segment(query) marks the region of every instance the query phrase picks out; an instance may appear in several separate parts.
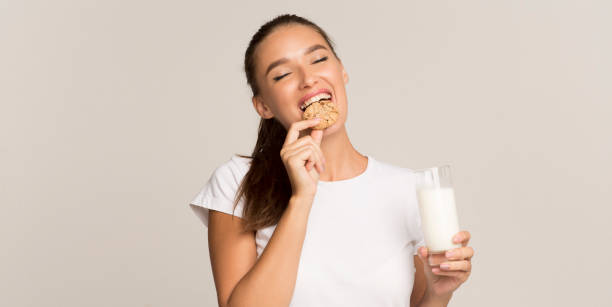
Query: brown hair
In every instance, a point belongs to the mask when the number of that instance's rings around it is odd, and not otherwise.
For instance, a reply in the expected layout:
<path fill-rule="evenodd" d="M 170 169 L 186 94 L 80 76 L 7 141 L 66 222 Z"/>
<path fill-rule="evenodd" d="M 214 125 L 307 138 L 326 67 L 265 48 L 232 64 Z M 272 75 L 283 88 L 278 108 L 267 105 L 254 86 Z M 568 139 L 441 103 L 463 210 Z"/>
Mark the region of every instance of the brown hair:
<path fill-rule="evenodd" d="M 280 151 L 287 135 L 287 131 L 282 124 L 275 117 L 268 119 L 262 118 L 259 125 L 258 138 L 251 156 L 237 155 L 246 158 L 251 158 L 249 170 L 242 179 L 234 200 L 234 210 L 241 198 L 245 198 L 242 218 L 246 220 L 245 231 L 252 231 L 277 224 L 287 206 L 292 193 L 291 184 L 286 170 L 280 156 Z M 293 24 L 304 25 L 310 27 L 319 33 L 326 41 L 335 57 L 339 59 L 334 49 L 333 42 L 321 28 L 307 19 L 291 14 L 286 14 L 278 16 L 262 25 L 251 39 L 245 53 L 244 66 L 247 82 L 251 89 L 254 97 L 259 94 L 259 90 L 255 74 L 255 50 L 262 40 L 279 27 Z"/>

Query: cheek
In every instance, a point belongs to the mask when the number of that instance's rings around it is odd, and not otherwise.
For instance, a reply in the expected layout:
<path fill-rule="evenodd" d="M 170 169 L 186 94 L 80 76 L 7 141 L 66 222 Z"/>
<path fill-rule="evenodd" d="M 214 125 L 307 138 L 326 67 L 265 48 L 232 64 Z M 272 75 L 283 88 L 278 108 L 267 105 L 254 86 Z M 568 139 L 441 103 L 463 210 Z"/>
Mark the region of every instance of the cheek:
<path fill-rule="evenodd" d="M 334 71 L 330 71 L 326 72 L 326 76 L 325 77 L 333 83 L 334 88 L 338 91 L 342 90 L 345 85 L 341 70 L 332 70 Z"/>
<path fill-rule="evenodd" d="M 295 88 L 289 84 L 291 82 L 286 82 L 281 85 L 279 84 L 272 89 L 269 93 L 270 98 L 273 111 L 277 116 L 279 120 L 285 125 L 286 123 L 286 119 L 294 117 L 294 113 L 299 110 L 297 106 L 297 101 L 295 101 Z"/>
<path fill-rule="evenodd" d="M 342 72 L 334 65 L 330 65 L 330 66 L 320 72 L 324 75 L 324 76 L 335 83 L 339 80 L 342 80 Z"/>

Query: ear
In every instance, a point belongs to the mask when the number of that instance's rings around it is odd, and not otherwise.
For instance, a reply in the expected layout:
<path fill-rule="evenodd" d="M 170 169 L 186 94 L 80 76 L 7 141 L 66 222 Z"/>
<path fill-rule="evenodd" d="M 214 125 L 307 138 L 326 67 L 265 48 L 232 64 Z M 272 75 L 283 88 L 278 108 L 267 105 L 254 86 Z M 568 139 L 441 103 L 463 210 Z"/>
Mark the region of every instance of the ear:
<path fill-rule="evenodd" d="M 252 101 L 254 107 L 257 112 L 262 118 L 267 119 L 274 117 L 274 115 L 267 105 L 264 102 L 260 95 L 256 96 L 253 96 Z"/>
<path fill-rule="evenodd" d="M 348 75 L 343 66 L 342 70 L 342 74 L 345 85 L 346 84 L 348 83 L 349 79 Z"/>

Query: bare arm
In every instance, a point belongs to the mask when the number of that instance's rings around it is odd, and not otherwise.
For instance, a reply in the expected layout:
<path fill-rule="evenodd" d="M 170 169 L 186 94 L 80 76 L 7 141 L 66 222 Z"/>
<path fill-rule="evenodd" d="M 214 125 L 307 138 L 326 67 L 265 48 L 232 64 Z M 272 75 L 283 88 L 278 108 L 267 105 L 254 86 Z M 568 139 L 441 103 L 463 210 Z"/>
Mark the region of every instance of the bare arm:
<path fill-rule="evenodd" d="M 289 129 L 280 154 L 291 184 L 292 195 L 286 208 L 276 226 L 275 230 L 262 254 L 253 264 L 252 253 L 234 255 L 235 259 L 229 261 L 222 257 L 215 257 L 213 266 L 221 267 L 215 279 L 219 279 L 224 286 L 223 293 L 231 292 L 227 301 L 227 306 L 236 307 L 285 307 L 289 305 L 293 296 L 297 275 L 298 267 L 306 231 L 308 218 L 317 187 L 319 172 L 323 172 L 324 158 L 319 146 L 323 135 L 322 130 L 312 130 L 310 134 L 299 138 L 300 131 L 319 124 L 317 119 L 311 119 L 292 123 Z M 236 282 L 236 276 L 241 274 L 248 265 L 252 267 Z M 239 265 L 241 271 L 232 270 L 232 265 Z M 222 244 L 232 245 L 236 243 L 230 242 Z M 221 272 L 233 272 L 227 275 Z M 223 235 L 215 232 L 214 236 Z M 210 248 L 217 250 L 216 245 Z M 220 301 L 225 303 L 225 297 Z M 310 166 L 316 166 L 316 170 Z"/>
<path fill-rule="evenodd" d="M 288 306 L 292 298 L 296 280 L 299 261 L 305 236 L 308 217 L 313 199 L 291 198 L 288 207 L 279 221 L 273 234 L 259 259 L 253 267 L 238 284 L 232 293 L 228 306 L 236 307 L 243 306 Z"/>
<path fill-rule="evenodd" d="M 306 230 L 307 222 L 313 198 L 302 198 L 292 197 L 275 230 L 260 258 L 256 260 L 254 237 L 250 241 L 245 238 L 243 242 L 239 236 L 229 235 L 230 238 L 234 238 L 237 242 L 229 242 L 225 234 L 212 227 L 209 231 L 209 240 L 214 277 L 219 299 L 219 305 L 235 307 L 246 306 L 271 306 L 288 306 L 292 298 L 297 276 L 298 266 Z M 214 218 L 211 214 L 211 225 Z M 239 232 L 238 227 L 233 232 Z M 223 240 L 219 240 L 220 236 L 223 236 Z M 252 245 L 252 250 L 248 247 Z"/>
<path fill-rule="evenodd" d="M 255 232 L 243 232 L 243 219 L 219 211 L 209 210 L 209 224 L 208 239 L 210 259 L 212 266 L 212 271 L 217 292 L 218 305 L 221 307 L 226 307 L 228 300 L 233 289 L 243 276 L 249 271 L 256 261 L 257 256 L 256 251 Z"/>
<path fill-rule="evenodd" d="M 418 256 L 419 255 L 414 255 L 415 274 L 410 302 L 410 307 L 416 307 L 420 303 L 424 296 L 426 289 L 427 285 L 426 278 L 424 274 L 423 264 Z"/>
<path fill-rule="evenodd" d="M 427 281 L 424 270 L 424 265 L 418 255 L 415 255 L 414 258 L 415 270 L 416 268 L 412 292 L 410 302 L 410 307 L 446 307 L 450 299 L 450 295 L 448 298 L 435 298 L 428 294 L 427 287 Z"/>

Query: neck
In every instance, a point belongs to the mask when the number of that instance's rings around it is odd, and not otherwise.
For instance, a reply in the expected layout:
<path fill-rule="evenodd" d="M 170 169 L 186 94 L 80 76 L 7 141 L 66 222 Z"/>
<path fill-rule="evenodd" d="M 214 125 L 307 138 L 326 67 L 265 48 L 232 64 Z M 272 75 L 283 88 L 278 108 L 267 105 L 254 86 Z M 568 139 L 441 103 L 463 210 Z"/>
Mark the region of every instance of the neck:
<path fill-rule="evenodd" d="M 349 139 L 344 124 L 339 130 L 323 136 L 320 147 L 326 160 L 326 167 L 324 172 L 320 174 L 320 180 L 327 181 L 333 181 L 346 179 L 355 177 L 364 171 L 368 163 L 368 159 L 354 148 Z"/>

